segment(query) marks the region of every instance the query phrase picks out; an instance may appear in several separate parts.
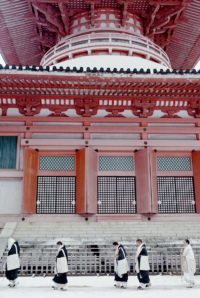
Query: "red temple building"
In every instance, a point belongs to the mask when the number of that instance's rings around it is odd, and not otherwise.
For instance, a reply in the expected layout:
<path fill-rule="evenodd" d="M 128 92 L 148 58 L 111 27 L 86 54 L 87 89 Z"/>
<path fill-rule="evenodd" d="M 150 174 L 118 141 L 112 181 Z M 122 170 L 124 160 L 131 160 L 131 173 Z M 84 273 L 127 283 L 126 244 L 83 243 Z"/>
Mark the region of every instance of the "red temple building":
<path fill-rule="evenodd" d="M 99 238 L 98 226 L 114 225 L 126 235 L 134 231 L 132 236 L 151 237 L 188 237 L 199 238 L 200 231 L 200 72 L 194 69 L 200 55 L 200 1 L 196 0 L 14 0 L 2 0 L 0 4 L 0 44 L 1 52 L 7 64 L 0 67 L 0 219 L 2 225 L 7 222 L 17 222 L 17 227 L 27 224 L 27 230 L 35 224 L 37 228 L 45 222 L 60 222 L 66 226 L 72 222 L 76 225 L 87 224 L 80 233 L 84 232 L 91 225 Z M 14 237 L 20 235 L 20 228 L 15 227 Z"/>

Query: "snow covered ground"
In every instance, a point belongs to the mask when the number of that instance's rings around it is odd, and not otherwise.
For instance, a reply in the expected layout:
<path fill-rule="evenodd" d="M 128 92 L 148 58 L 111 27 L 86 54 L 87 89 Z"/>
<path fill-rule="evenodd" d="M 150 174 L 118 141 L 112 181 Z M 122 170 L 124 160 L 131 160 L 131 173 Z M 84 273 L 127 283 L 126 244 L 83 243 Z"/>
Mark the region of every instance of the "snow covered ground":
<path fill-rule="evenodd" d="M 17 288 L 8 288 L 6 279 L 1 277 L 0 280 L 0 297 L 3 298 L 49 298 L 53 297 L 55 298 L 59 297 L 78 298 L 78 297 L 85 298 L 130 298 L 135 297 L 139 298 L 143 297 L 154 298 L 187 298 L 189 295 L 193 298 L 199 298 L 200 290 L 200 276 L 195 276 L 196 285 L 193 289 L 186 288 L 180 276 L 161 276 L 159 275 L 155 276 L 151 276 L 152 287 L 143 291 L 138 291 L 137 288 L 138 284 L 136 276 L 129 277 L 128 289 L 117 289 L 113 287 L 113 276 L 87 276 L 69 277 L 68 290 L 64 292 L 56 290 L 56 291 L 51 288 L 52 282 L 52 277 L 19 277 L 19 281 L 20 283 Z"/>

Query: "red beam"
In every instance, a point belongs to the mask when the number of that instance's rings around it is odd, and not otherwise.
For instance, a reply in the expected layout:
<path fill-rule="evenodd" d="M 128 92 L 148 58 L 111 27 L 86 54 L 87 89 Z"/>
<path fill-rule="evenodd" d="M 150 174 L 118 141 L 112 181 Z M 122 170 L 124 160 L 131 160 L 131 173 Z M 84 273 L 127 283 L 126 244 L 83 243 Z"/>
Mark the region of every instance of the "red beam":
<path fill-rule="evenodd" d="M 69 125 L 71 126 L 55 126 L 50 124 L 45 126 L 38 125 L 34 126 L 24 125 L 5 125 L 7 126 L 1 125 L 0 128 L 0 132 L 3 133 L 9 132 L 10 133 L 26 133 L 27 131 L 30 133 L 85 133 L 85 126 Z M 124 126 L 120 127 L 112 126 L 87 126 L 87 133 L 89 134 L 93 133 L 97 134 L 108 133 L 115 134 L 119 134 L 133 133 L 140 134 L 144 133 L 144 127 Z M 191 135 L 200 134 L 200 127 L 165 127 L 159 126 L 161 127 L 145 127 L 145 134 L 180 134 L 187 135 L 187 134 Z M 107 121 L 107 119 L 104 118 L 104 121 Z"/>
<path fill-rule="evenodd" d="M 25 125 L 29 126 L 34 123 L 41 122 L 47 123 L 51 122 L 66 123 L 79 123 L 87 126 L 88 125 L 92 123 L 128 123 L 135 123 L 142 124 L 146 127 L 150 123 L 168 123 L 181 124 L 179 123 L 186 124 L 193 124 L 199 126 L 200 126 L 200 119 L 190 118 L 182 118 L 178 119 L 174 118 L 173 120 L 169 119 L 159 118 L 148 118 L 150 119 L 144 118 L 117 118 L 119 117 L 106 118 L 106 122 L 104 117 L 92 117 L 94 118 L 88 117 L 57 117 L 35 116 L 1 116 L 0 118 L 1 122 L 21 122 L 28 123 Z"/>

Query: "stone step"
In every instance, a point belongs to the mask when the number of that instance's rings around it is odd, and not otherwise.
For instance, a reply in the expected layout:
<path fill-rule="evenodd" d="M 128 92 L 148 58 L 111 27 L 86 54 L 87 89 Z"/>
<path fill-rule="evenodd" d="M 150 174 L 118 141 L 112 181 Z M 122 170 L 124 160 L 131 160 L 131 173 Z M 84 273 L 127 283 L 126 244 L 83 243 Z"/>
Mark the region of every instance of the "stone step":
<path fill-rule="evenodd" d="M 187 223 L 175 222 L 164 223 L 152 222 L 122 222 L 118 221 L 112 222 L 107 221 L 105 222 L 93 222 L 57 223 L 33 223 L 23 222 L 17 223 L 15 230 L 13 233 L 13 237 L 18 240 L 23 239 L 30 238 L 35 240 L 40 239 L 44 240 L 53 239 L 62 239 L 66 238 L 78 241 L 102 241 L 102 240 L 111 242 L 114 241 L 135 241 L 136 238 L 141 238 L 147 242 L 153 241 L 154 242 L 161 238 L 170 240 L 170 238 L 180 240 L 186 238 L 200 239 L 200 222 L 191 222 Z"/>

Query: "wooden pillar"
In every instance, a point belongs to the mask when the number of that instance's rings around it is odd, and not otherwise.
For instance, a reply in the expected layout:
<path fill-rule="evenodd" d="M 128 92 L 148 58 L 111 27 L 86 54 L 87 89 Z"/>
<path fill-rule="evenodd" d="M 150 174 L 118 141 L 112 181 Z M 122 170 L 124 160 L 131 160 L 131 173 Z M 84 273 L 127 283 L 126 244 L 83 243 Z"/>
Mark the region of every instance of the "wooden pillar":
<path fill-rule="evenodd" d="M 153 196 L 152 189 L 152 182 L 153 182 L 151 170 L 151 157 L 149 149 L 142 149 L 135 153 L 135 163 L 136 185 L 136 193 L 137 209 L 137 213 L 142 214 L 150 214 L 157 213 L 157 204 L 155 204 L 155 196 Z"/>
<path fill-rule="evenodd" d="M 198 152 L 192 152 L 192 163 L 193 167 L 194 185 L 194 192 L 195 198 L 196 212 L 199 213 L 200 213 L 200 151 L 196 151 Z"/>
<path fill-rule="evenodd" d="M 86 158 L 85 153 L 85 149 L 80 149 L 76 154 L 76 213 L 81 214 L 87 213 L 86 212 L 86 190 L 85 181 L 86 177 L 85 166 L 86 163 L 85 158 Z"/>
<path fill-rule="evenodd" d="M 97 213 L 97 155 L 95 151 L 87 147 L 78 151 L 76 155 L 76 213 L 81 214 L 93 214 Z"/>
<path fill-rule="evenodd" d="M 152 195 L 151 199 L 152 209 L 152 213 L 158 213 L 158 202 L 157 185 L 157 153 L 152 151 L 150 151 L 150 167 L 151 183 L 151 187 Z"/>
<path fill-rule="evenodd" d="M 23 201 L 22 212 L 25 213 L 36 213 L 36 201 L 37 181 L 38 160 L 38 152 L 34 150 L 28 148 L 24 148 L 24 174 L 23 195 Z"/>

